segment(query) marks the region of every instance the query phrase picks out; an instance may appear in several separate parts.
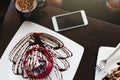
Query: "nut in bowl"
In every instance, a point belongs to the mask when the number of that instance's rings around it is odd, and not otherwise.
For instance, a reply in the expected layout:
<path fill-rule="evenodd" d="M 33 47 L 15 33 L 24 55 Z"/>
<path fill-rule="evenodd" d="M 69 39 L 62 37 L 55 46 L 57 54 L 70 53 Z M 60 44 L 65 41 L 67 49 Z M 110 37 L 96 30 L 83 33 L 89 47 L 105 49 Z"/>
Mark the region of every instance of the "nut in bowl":
<path fill-rule="evenodd" d="M 31 17 L 31 15 L 35 12 L 37 8 L 41 8 L 46 7 L 47 4 L 45 3 L 47 3 L 46 0 L 15 0 L 15 7 L 18 13 L 20 13 L 21 16 L 27 19 Z"/>
<path fill-rule="evenodd" d="M 20 11 L 26 13 L 24 12 L 29 12 L 35 9 L 37 5 L 37 1 L 35 0 L 16 0 L 15 5 L 16 9 Z"/>
<path fill-rule="evenodd" d="M 62 72 L 68 70 L 70 67 L 70 65 L 68 61 L 67 62 L 67 58 L 69 58 L 73 55 L 70 50 L 66 48 L 62 42 L 58 39 L 57 38 L 45 33 L 38 33 L 34 32 L 36 33 L 30 33 L 28 34 L 19 41 L 14 47 L 11 51 L 9 55 L 9 60 L 13 62 L 12 70 L 15 75 L 23 75 L 21 76 L 25 79 L 36 80 L 46 79 L 44 80 L 63 80 L 61 71 Z"/>

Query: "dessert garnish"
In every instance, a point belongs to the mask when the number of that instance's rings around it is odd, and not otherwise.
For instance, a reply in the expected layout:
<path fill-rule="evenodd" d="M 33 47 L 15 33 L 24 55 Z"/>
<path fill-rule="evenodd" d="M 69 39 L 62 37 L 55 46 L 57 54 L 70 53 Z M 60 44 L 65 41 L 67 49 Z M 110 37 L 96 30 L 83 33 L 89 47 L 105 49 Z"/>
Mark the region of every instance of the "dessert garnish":
<path fill-rule="evenodd" d="M 70 65 L 67 60 L 67 58 L 71 57 L 72 55 L 71 51 L 65 47 L 63 43 L 58 39 L 55 37 L 45 33 L 38 33 L 34 32 L 36 33 L 30 33 L 28 34 L 19 41 L 16 44 L 11 51 L 9 55 L 9 60 L 13 62 L 12 69 L 13 73 L 17 75 L 22 75 L 23 78 L 29 78 L 31 80 L 39 80 L 43 79 L 48 80 L 61 80 L 63 79 L 61 71 L 62 72 L 68 70 L 68 69 L 70 66 Z"/>

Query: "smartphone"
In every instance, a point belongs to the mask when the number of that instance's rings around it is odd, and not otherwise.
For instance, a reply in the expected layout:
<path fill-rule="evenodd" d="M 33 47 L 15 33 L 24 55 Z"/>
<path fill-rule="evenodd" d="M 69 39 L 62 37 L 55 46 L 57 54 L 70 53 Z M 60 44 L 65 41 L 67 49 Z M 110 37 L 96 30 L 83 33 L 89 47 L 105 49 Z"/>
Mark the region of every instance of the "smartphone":
<path fill-rule="evenodd" d="M 80 10 L 78 11 L 70 12 L 63 14 L 57 15 L 52 17 L 52 21 L 54 28 L 55 31 L 61 31 L 75 28 L 88 25 L 88 21 L 84 10 Z"/>

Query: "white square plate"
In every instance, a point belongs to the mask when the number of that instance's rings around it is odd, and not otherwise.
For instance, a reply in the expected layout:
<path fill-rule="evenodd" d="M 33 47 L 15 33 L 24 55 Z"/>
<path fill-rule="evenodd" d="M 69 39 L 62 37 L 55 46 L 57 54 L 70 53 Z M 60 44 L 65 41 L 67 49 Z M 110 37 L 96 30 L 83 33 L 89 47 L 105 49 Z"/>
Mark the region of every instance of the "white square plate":
<path fill-rule="evenodd" d="M 61 72 L 62 76 L 63 76 L 63 80 L 73 80 L 74 76 L 76 72 L 82 57 L 84 50 L 84 48 L 80 45 L 69 39 L 63 36 L 62 35 L 51 30 L 46 28 L 43 26 L 27 21 L 25 21 L 21 26 L 17 32 L 14 36 L 12 40 L 11 41 L 3 54 L 3 56 L 1 58 L 0 69 L 0 73 L 1 77 L 0 78 L 3 80 L 27 80 L 29 79 L 25 79 L 20 75 L 15 75 L 12 71 L 12 63 L 8 58 L 8 56 L 10 52 L 19 40 L 25 36 L 27 34 L 31 32 L 35 32 L 46 33 L 51 35 L 57 38 L 63 42 L 65 46 L 66 47 L 73 53 L 73 57 L 72 55 L 68 60 L 69 64 L 70 64 L 70 68 L 68 70 Z M 54 80 L 54 75 L 52 76 L 53 78 Z"/>
<path fill-rule="evenodd" d="M 111 53 L 116 49 L 113 47 L 107 47 L 103 46 L 99 48 L 98 54 L 97 61 L 96 65 L 99 64 L 100 61 L 106 59 L 109 55 L 113 54 Z M 110 67 L 112 63 L 110 65 L 109 63 L 107 67 L 107 64 L 106 66 L 103 70 L 99 72 L 96 70 L 95 73 L 95 80 L 102 80 L 102 79 L 107 73 L 111 71 L 111 68 Z M 113 62 L 114 62 L 114 61 L 113 60 Z M 109 66 L 109 67 L 108 68 L 108 66 Z M 107 68 L 107 69 L 106 70 L 106 68 Z"/>

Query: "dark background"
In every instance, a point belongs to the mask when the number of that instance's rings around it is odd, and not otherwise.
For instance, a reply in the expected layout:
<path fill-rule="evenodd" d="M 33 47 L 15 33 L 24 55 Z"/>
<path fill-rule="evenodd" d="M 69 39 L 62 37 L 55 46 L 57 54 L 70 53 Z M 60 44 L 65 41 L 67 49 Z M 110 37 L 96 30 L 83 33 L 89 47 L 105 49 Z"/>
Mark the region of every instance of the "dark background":
<path fill-rule="evenodd" d="M 108 0 L 63 0 L 62 10 L 63 9 L 71 11 L 80 10 L 85 10 L 85 11 L 87 15 L 87 16 L 91 17 L 105 21 L 115 24 L 120 25 L 120 12 L 112 12 L 106 5 L 106 1 Z"/>
<path fill-rule="evenodd" d="M 0 0 L 0 24 L 1 24 L 4 18 L 6 12 L 8 8 L 9 4 L 11 0 Z"/>
<path fill-rule="evenodd" d="M 120 11 L 118 12 L 111 12 L 106 5 L 106 1 L 108 0 L 63 0 L 62 9 L 70 11 L 82 10 L 86 10 L 85 11 L 87 15 L 87 16 L 98 19 L 112 23 L 118 25 L 120 25 Z M 0 0 L 0 22 L 1 24 L 7 10 L 7 6 L 8 7 L 11 0 Z"/>

